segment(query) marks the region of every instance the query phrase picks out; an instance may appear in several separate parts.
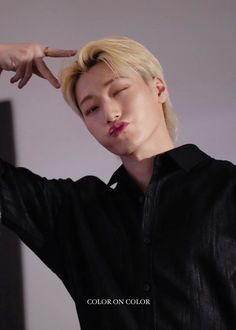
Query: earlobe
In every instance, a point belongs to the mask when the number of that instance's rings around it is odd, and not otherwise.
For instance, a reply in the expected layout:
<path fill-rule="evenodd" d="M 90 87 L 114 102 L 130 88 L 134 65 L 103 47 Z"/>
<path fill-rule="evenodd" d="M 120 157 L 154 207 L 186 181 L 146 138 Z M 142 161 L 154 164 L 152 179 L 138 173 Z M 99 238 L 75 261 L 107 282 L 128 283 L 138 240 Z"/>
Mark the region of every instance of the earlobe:
<path fill-rule="evenodd" d="M 166 88 L 164 88 L 163 93 L 162 91 L 159 97 L 159 102 L 163 104 L 164 103 L 167 101 L 167 94 L 168 96 Z"/>
<path fill-rule="evenodd" d="M 164 103 L 166 102 L 168 97 L 168 93 L 167 88 L 163 80 L 157 76 L 155 77 L 153 77 L 152 84 L 152 86 L 154 89 L 155 94 L 158 96 L 158 102 L 160 103 Z"/>
<path fill-rule="evenodd" d="M 160 95 L 165 91 L 165 87 L 163 86 L 159 87 L 157 87 L 158 89 L 158 96 L 162 96 Z"/>
<path fill-rule="evenodd" d="M 156 86 L 158 94 L 159 102 L 162 103 L 166 102 L 167 98 L 167 89 L 163 81 L 159 78 L 157 78 L 156 81 Z"/>

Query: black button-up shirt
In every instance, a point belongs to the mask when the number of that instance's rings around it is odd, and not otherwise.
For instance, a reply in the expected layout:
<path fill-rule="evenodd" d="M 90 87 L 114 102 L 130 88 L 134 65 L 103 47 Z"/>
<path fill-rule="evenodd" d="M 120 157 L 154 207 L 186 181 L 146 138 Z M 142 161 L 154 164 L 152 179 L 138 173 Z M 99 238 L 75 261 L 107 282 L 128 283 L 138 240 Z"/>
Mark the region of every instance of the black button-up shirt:
<path fill-rule="evenodd" d="M 0 167 L 0 192 L 1 222 L 19 234 L 21 238 L 61 279 L 74 300 L 77 308 L 82 330 L 202 330 L 213 330 L 236 329 L 236 167 L 232 163 L 213 159 L 200 150 L 195 145 L 187 144 L 156 156 L 152 178 L 145 194 L 140 190 L 122 166 L 115 172 L 107 185 L 95 176 L 86 176 L 75 182 L 69 179 L 49 180 L 38 176 L 23 168 L 16 168 L 2 161 Z"/>

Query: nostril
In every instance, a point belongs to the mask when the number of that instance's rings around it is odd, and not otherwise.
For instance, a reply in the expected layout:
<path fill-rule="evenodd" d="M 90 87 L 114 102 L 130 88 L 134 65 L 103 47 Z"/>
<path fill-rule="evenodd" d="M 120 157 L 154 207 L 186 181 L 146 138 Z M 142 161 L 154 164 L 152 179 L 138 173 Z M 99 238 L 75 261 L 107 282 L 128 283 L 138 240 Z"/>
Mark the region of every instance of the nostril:
<path fill-rule="evenodd" d="M 121 115 L 115 114 L 117 115 L 109 116 L 109 119 L 107 119 L 107 123 L 111 123 L 117 120 L 120 116 Z"/>

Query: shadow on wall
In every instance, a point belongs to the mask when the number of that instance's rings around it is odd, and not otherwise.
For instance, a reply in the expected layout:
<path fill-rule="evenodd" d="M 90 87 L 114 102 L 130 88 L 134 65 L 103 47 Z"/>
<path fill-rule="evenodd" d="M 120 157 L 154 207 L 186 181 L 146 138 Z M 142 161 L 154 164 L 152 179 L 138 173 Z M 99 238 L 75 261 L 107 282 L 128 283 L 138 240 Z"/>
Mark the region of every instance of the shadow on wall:
<path fill-rule="evenodd" d="M 0 230 L 0 330 L 25 330 L 24 321 L 24 308 L 23 293 L 22 276 L 21 257 L 20 242 L 16 235 L 1 225 Z M 8 101 L 0 102 L 0 158 L 9 162 L 15 165 L 15 157 L 14 140 L 13 127 L 11 103 Z"/>

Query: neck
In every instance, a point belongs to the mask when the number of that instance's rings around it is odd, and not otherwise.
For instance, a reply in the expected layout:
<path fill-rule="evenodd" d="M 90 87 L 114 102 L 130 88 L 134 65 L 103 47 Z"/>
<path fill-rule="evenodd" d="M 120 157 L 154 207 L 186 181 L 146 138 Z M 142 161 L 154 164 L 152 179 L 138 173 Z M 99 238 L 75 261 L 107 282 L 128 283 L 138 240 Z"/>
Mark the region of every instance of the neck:
<path fill-rule="evenodd" d="M 154 144 L 153 147 L 146 148 L 135 153 L 128 155 L 122 156 L 121 159 L 126 170 L 134 180 L 141 190 L 145 192 L 151 179 L 153 171 L 153 167 L 154 161 L 155 156 L 166 151 L 173 149 L 174 145 L 171 139 L 167 138 L 161 143 L 157 145 Z"/>

